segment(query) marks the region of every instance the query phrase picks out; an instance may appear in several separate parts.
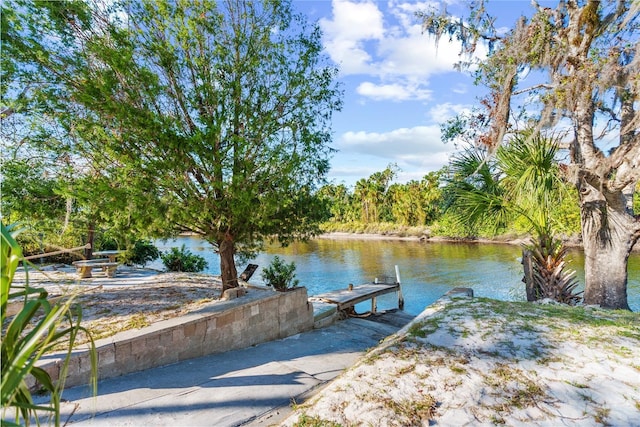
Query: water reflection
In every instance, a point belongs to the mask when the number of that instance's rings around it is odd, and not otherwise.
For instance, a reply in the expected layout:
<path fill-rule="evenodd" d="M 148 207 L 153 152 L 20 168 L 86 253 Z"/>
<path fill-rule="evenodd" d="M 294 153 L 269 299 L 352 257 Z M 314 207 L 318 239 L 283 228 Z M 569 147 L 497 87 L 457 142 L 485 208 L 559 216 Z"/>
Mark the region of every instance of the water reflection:
<path fill-rule="evenodd" d="M 275 255 L 296 264 L 296 275 L 302 286 L 306 286 L 311 296 L 328 290 L 344 288 L 350 283 L 357 285 L 387 276 L 395 278 L 394 265 L 399 266 L 406 305 L 405 310 L 411 314 L 417 314 L 447 291 L 455 287 L 472 287 L 476 295 L 503 300 L 525 300 L 525 295 L 520 261 L 521 249 L 517 246 L 490 244 L 478 244 L 374 240 L 337 240 L 320 238 L 305 243 L 297 242 L 285 248 L 273 245 L 250 262 L 260 265 L 251 281 L 261 284 L 261 269 L 269 264 Z M 181 237 L 177 240 L 156 243 L 159 249 L 165 251 L 170 247 L 184 245 L 193 252 L 205 257 L 209 264 L 208 273 L 220 274 L 218 258 L 209 244 L 196 237 Z M 629 260 L 628 300 L 633 311 L 640 311 L 640 254 L 634 253 Z M 581 251 L 576 250 L 569 253 L 570 267 L 576 269 L 579 282 L 584 283 L 584 258 Z M 378 305 L 381 309 L 395 307 L 395 297 L 390 295 L 379 299 Z M 239 271 L 245 266 L 239 265 Z"/>

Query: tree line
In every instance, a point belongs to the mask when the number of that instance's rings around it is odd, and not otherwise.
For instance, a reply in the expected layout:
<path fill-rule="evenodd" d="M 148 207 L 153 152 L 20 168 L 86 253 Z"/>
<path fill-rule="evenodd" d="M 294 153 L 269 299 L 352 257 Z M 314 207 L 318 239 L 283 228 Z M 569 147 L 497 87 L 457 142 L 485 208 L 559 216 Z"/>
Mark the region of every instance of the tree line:
<path fill-rule="evenodd" d="M 451 159 L 451 163 L 436 171 L 427 173 L 421 180 L 411 180 L 405 183 L 393 182 L 400 170 L 394 165 L 390 165 L 383 171 L 377 172 L 366 178 L 359 179 L 353 187 L 342 184 L 327 184 L 320 189 L 319 195 L 325 203 L 325 213 L 322 231 L 335 231 L 407 234 L 423 237 L 436 236 L 454 238 L 472 238 L 522 237 L 530 234 L 532 230 L 524 215 L 512 215 L 506 221 L 498 216 L 488 215 L 481 221 L 471 219 L 467 210 L 460 203 L 460 188 L 474 171 L 460 169 L 471 165 L 460 163 L 469 160 L 463 157 L 467 152 L 463 151 Z M 576 203 L 577 195 L 568 183 L 559 182 L 561 195 L 555 201 L 550 214 L 557 233 L 567 240 L 579 240 L 580 229 L 579 210 Z M 501 172 L 494 167 L 489 177 L 491 181 L 500 177 Z M 479 212 L 479 205 L 474 208 Z"/>

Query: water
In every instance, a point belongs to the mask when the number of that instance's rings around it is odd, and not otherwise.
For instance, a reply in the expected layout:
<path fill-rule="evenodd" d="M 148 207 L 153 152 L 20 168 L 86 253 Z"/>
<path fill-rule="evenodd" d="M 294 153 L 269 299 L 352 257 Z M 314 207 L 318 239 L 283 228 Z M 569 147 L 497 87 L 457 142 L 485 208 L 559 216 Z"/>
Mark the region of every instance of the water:
<path fill-rule="evenodd" d="M 251 283 L 263 283 L 260 270 L 269 265 L 275 255 L 296 265 L 296 277 L 308 290 L 308 295 L 316 295 L 330 290 L 346 288 L 349 283 L 356 285 L 372 281 L 377 277 L 381 279 L 385 276 L 395 279 L 395 264 L 399 267 L 406 312 L 415 316 L 448 291 L 456 287 L 472 287 L 475 295 L 502 300 L 526 300 L 522 269 L 520 262 L 521 250 L 519 246 L 494 244 L 480 244 L 353 239 L 337 240 L 320 238 L 305 243 L 297 242 L 285 248 L 275 245 L 268 246 L 266 251 L 248 262 L 258 264 L 259 268 L 251 279 Z M 155 242 L 161 251 L 184 244 L 192 253 L 204 256 L 209 265 L 206 273 L 220 275 L 219 259 L 209 244 L 196 237 L 181 237 L 175 240 Z M 640 311 L 640 255 L 636 252 L 629 259 L 628 301 L 632 311 Z M 576 250 L 569 253 L 569 267 L 576 269 L 579 282 L 584 283 L 584 258 L 581 251 Z M 394 308 L 397 302 L 394 294 L 378 298 L 378 309 Z M 370 307 L 366 302 L 356 308 L 362 312 Z M 237 263 L 239 274 L 247 264 Z M 157 262 L 152 266 L 161 268 L 162 264 Z"/>

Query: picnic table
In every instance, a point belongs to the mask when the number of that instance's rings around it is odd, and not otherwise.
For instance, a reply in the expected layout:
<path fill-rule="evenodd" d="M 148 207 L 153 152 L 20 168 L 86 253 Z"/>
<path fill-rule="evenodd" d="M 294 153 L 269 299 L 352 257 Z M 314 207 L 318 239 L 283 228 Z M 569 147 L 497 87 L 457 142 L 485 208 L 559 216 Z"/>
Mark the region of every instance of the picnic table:
<path fill-rule="evenodd" d="M 92 278 L 92 268 L 102 268 L 105 272 L 108 277 L 115 277 L 116 271 L 119 264 L 118 262 L 112 262 L 108 259 L 102 259 L 82 260 L 73 262 L 72 265 L 76 267 L 79 278 Z"/>
<path fill-rule="evenodd" d="M 110 262 L 114 262 L 116 261 L 116 257 L 124 253 L 126 251 L 120 250 L 103 250 L 105 251 L 101 251 L 93 252 L 93 255 L 97 256 L 102 257 L 106 256 L 109 260 Z"/>

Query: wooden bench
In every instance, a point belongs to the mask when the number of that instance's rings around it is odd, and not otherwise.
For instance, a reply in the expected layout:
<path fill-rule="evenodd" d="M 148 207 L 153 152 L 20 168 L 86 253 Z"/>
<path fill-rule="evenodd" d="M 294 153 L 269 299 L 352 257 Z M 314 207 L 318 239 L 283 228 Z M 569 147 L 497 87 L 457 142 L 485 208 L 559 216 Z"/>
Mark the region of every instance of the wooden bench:
<path fill-rule="evenodd" d="M 71 264 L 76 267 L 79 278 L 92 278 L 92 268 L 102 268 L 105 272 L 108 277 L 115 277 L 116 271 L 119 264 L 118 262 L 112 262 L 108 259 L 96 259 L 92 260 L 86 260 L 76 261 Z"/>

